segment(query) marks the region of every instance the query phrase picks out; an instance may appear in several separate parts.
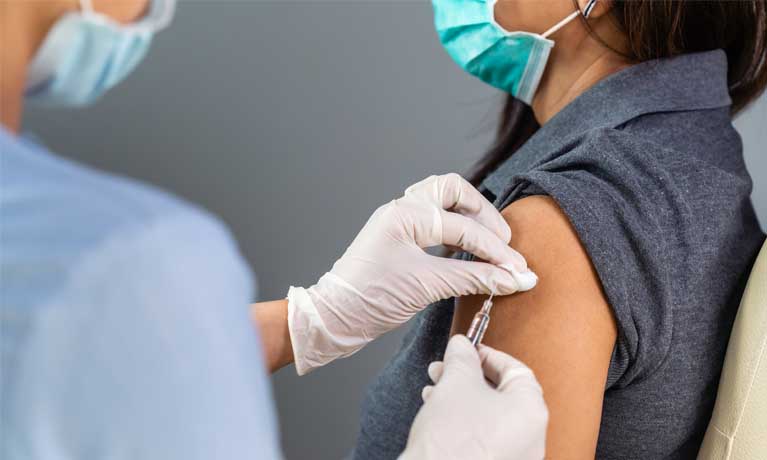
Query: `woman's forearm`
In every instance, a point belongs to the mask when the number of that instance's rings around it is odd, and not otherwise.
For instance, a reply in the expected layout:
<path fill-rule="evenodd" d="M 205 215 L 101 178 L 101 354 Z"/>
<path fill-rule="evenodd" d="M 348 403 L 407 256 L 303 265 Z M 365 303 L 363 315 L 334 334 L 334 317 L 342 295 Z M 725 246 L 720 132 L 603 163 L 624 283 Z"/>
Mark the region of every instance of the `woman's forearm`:
<path fill-rule="evenodd" d="M 288 325 L 288 300 L 282 300 L 256 303 L 251 305 L 251 316 L 254 326 L 258 328 L 266 363 L 270 372 L 274 372 L 289 364 L 294 360 Z"/>

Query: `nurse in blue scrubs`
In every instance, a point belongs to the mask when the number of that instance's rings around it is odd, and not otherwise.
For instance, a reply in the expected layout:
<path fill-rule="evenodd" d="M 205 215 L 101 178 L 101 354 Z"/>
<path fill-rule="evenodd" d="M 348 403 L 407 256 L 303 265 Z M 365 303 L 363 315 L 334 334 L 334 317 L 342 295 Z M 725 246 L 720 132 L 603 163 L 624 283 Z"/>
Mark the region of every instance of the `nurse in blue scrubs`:
<path fill-rule="evenodd" d="M 439 299 L 472 294 L 509 294 L 534 287 L 536 279 L 523 258 L 507 245 L 512 235 L 502 216 L 473 188 L 457 175 L 433 176 L 408 189 L 404 195 L 377 210 L 341 258 L 312 287 L 287 289 L 286 299 L 250 305 L 255 296 L 251 274 L 226 226 L 202 209 L 149 186 L 73 163 L 18 135 L 24 102 L 68 108 L 92 103 L 126 77 L 146 54 L 153 35 L 171 22 L 174 0 L 4 0 L 0 6 L 0 121 L 0 321 L 1 343 L 0 459 L 187 459 L 281 458 L 268 372 L 294 362 L 299 375 L 355 352 Z M 443 362 L 433 363 L 428 372 L 436 384 L 424 390 L 425 403 L 415 422 L 404 458 L 476 458 L 480 451 L 526 458 L 541 458 L 547 417 L 540 389 L 530 370 L 511 357 L 486 347 L 475 350 L 462 335 L 451 340 Z M 443 244 L 471 252 L 487 262 L 460 261 L 428 255 L 422 248 Z M 516 435 L 493 427 L 510 427 Z"/>

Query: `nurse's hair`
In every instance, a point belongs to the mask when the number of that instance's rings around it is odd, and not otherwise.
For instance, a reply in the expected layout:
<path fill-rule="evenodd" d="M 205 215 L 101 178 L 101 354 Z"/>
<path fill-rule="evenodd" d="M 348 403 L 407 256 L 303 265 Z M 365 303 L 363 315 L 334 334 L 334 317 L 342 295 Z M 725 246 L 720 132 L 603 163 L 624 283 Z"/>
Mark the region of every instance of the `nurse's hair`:
<path fill-rule="evenodd" d="M 762 94 L 767 86 L 767 0 L 613 0 L 611 17 L 626 36 L 627 52 L 618 52 L 635 62 L 639 62 L 722 48 L 726 53 L 728 61 L 728 85 L 732 103 L 732 114 L 736 115 Z M 477 185 L 490 173 L 513 154 L 539 128 L 530 108 L 509 95 L 502 111 L 495 143 L 482 159 L 476 164 L 470 176 L 471 182 Z M 613 46 L 596 36 L 604 45 L 614 50 Z M 577 0 L 573 0 L 578 9 Z"/>

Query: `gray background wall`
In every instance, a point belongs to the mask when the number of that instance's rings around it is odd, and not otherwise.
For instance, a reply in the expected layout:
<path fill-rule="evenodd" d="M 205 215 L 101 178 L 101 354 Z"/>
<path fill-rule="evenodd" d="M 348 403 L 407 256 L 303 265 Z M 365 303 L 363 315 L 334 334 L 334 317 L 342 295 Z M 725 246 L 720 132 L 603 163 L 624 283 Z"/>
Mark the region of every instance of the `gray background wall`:
<path fill-rule="evenodd" d="M 435 172 L 465 171 L 489 143 L 500 95 L 458 71 L 439 46 L 431 26 L 431 9 L 427 1 L 183 1 L 174 26 L 159 36 L 151 54 L 132 78 L 92 109 L 71 112 L 29 110 L 25 128 L 39 134 L 55 151 L 87 163 L 158 184 L 214 211 L 230 225 L 258 275 L 261 299 L 282 298 L 290 284 L 308 285 L 328 269 L 375 207 L 399 193 L 406 185 Z M 287 458 L 339 459 L 355 441 L 359 402 L 365 387 L 396 348 L 402 333 L 397 331 L 354 356 L 299 379 L 290 368 L 273 377 Z M 755 182 L 754 199 L 763 223 L 767 221 L 767 103 L 765 98 L 737 123 L 745 139 L 747 159 Z"/>

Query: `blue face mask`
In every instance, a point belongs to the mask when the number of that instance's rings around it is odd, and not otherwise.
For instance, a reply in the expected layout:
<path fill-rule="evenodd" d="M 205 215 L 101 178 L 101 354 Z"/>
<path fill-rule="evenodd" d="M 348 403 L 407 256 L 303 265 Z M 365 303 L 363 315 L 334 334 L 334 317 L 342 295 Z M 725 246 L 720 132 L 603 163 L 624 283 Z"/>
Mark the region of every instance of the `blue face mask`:
<path fill-rule="evenodd" d="M 449 54 L 460 67 L 490 85 L 509 93 L 526 104 L 530 104 L 536 92 L 554 42 L 547 38 L 581 14 L 580 10 L 574 12 L 543 34 L 505 31 L 495 20 L 494 8 L 497 0 L 432 0 L 435 14 L 435 26 L 441 42 Z M 598 0 L 590 0 L 583 12 L 584 17 L 588 17 Z"/>
<path fill-rule="evenodd" d="M 175 9 L 175 0 L 151 0 L 147 15 L 137 23 L 124 25 L 94 11 L 90 0 L 81 0 L 82 11 L 66 14 L 57 21 L 47 35 L 29 67 L 25 96 L 27 101 L 45 106 L 74 107 L 86 105 L 94 102 L 106 92 L 121 82 L 139 63 L 147 53 L 154 33 L 169 24 Z"/>

